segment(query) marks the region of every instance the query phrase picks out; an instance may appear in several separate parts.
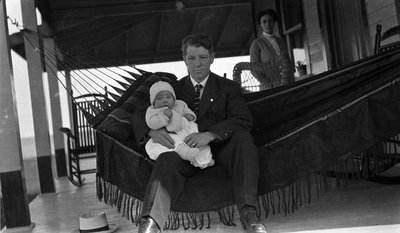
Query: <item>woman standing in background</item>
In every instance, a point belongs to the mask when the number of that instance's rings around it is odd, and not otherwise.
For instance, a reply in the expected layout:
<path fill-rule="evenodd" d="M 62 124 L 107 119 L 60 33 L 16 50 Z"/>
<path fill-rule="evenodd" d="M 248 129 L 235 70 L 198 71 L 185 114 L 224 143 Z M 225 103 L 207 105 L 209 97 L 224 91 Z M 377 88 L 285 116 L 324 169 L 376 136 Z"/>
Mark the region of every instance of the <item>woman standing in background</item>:
<path fill-rule="evenodd" d="M 268 9 L 259 12 L 257 15 L 257 23 L 261 26 L 263 33 L 253 41 L 250 47 L 250 63 L 263 63 L 264 67 L 270 68 L 268 70 L 262 69 L 257 69 L 252 71 L 253 76 L 260 82 L 262 89 L 266 89 L 290 83 L 292 80 L 294 70 L 293 65 L 288 55 L 286 45 L 282 39 L 273 34 L 275 25 L 278 19 L 277 13 L 272 9 Z"/>

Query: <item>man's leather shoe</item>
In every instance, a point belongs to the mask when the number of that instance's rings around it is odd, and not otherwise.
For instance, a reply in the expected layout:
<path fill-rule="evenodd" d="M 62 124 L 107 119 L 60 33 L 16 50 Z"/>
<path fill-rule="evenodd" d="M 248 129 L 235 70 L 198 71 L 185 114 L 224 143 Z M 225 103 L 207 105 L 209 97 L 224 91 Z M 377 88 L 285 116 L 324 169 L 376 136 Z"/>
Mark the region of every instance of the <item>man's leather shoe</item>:
<path fill-rule="evenodd" d="M 159 233 L 161 232 L 159 227 L 155 221 L 150 217 L 145 217 L 141 219 L 139 223 L 139 228 L 138 233 Z"/>
<path fill-rule="evenodd" d="M 266 228 L 263 224 L 259 223 L 259 221 L 257 217 L 256 208 L 254 207 L 244 207 L 241 212 L 240 215 L 240 220 L 245 230 L 247 230 L 247 233 L 267 233 Z"/>

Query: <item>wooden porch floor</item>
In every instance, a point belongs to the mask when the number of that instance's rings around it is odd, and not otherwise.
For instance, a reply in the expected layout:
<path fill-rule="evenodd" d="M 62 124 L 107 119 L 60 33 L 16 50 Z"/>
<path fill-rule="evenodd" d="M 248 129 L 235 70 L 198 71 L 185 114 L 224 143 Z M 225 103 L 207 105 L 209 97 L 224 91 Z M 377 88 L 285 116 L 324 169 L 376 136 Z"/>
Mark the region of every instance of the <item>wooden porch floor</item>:
<path fill-rule="evenodd" d="M 357 181 L 345 189 L 333 190 L 314 200 L 309 204 L 302 207 L 292 214 L 285 216 L 281 214 L 270 216 L 264 222 L 270 232 L 313 232 L 318 233 L 339 232 L 400 232 L 400 185 L 385 185 L 364 181 Z M 71 232 L 78 227 L 79 215 L 89 212 L 95 213 L 105 211 L 109 222 L 119 225 L 117 232 L 137 232 L 137 228 L 113 208 L 97 200 L 95 190 L 94 174 L 86 176 L 85 186 L 78 188 L 70 184 L 66 178 L 58 179 L 56 183 L 58 193 L 38 195 L 30 204 L 31 218 L 35 226 L 30 232 L 34 233 L 65 232 Z M 241 227 L 228 227 L 218 222 L 217 216 L 213 216 L 211 229 L 195 230 L 180 230 L 170 231 L 175 233 L 186 232 L 202 232 L 206 233 L 217 232 L 243 232 Z M 239 220 L 234 221 L 239 225 Z"/>
<path fill-rule="evenodd" d="M 303 206 L 293 213 L 286 216 L 282 214 L 272 215 L 262 221 L 267 227 L 269 233 L 288 232 L 338 233 L 349 232 L 355 233 L 378 232 L 400 232 L 400 185 L 386 185 L 363 181 L 356 181 L 344 189 L 334 189 L 324 194 L 318 198 L 314 198 L 311 203 Z M 30 230 L 8 229 L 3 232 L 53 233 L 69 233 L 78 228 L 79 216 L 84 213 L 91 213 L 106 212 L 109 223 L 118 224 L 118 232 L 122 233 L 131 232 L 137 232 L 137 228 L 119 213 L 115 207 L 111 207 L 97 200 L 94 174 L 85 175 L 85 184 L 79 188 L 72 185 L 67 178 L 60 178 L 55 181 L 57 193 L 47 194 L 39 194 L 30 204 L 31 221 L 36 225 Z M 229 232 L 236 233 L 243 232 L 238 219 L 234 220 L 238 227 L 223 226 L 215 213 L 211 220 L 211 229 L 195 230 L 185 230 L 181 229 L 167 232 L 181 233 L 198 232 L 208 233 L 221 232 Z"/>

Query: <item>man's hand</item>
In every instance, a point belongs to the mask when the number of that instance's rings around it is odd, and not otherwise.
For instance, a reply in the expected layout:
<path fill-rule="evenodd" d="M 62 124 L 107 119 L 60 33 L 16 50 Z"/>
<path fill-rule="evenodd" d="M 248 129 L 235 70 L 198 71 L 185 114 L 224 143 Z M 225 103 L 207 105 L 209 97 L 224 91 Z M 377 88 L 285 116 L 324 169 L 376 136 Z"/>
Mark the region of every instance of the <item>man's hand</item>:
<path fill-rule="evenodd" d="M 194 133 L 187 136 L 184 140 L 185 143 L 191 147 L 195 147 L 199 148 L 208 145 L 209 143 L 217 138 L 215 134 L 211 132 L 203 132 L 201 133 Z"/>
<path fill-rule="evenodd" d="M 165 129 L 166 128 L 160 128 L 162 129 L 154 130 L 150 130 L 148 133 L 148 135 L 152 138 L 155 143 L 159 143 L 164 146 L 170 149 L 173 149 L 174 147 L 175 142 L 174 141 L 169 134 Z"/>
<path fill-rule="evenodd" d="M 173 114 L 171 110 L 167 108 L 167 110 L 166 108 L 163 112 L 163 114 L 169 118 L 170 119 L 171 118 Z"/>

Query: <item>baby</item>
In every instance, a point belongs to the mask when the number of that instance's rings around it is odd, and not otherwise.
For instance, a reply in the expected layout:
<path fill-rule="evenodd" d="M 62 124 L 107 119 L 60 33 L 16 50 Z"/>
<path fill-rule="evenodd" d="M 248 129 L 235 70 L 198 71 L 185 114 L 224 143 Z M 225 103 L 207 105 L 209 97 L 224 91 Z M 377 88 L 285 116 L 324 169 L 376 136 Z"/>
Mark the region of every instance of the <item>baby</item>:
<path fill-rule="evenodd" d="M 145 117 L 147 125 L 152 129 L 159 129 L 165 127 L 170 134 L 175 143 L 174 148 L 170 149 L 158 143 L 156 143 L 151 139 L 147 142 L 145 148 L 147 153 L 151 159 L 156 160 L 160 154 L 169 151 L 174 151 L 178 153 L 182 159 L 190 161 L 192 165 L 202 168 L 202 169 L 214 165 L 214 161 L 212 158 L 211 150 L 209 146 L 205 146 L 200 148 L 192 148 L 185 143 L 184 142 L 185 137 L 193 133 L 198 133 L 198 127 L 195 121 L 197 116 L 190 110 L 185 102 L 180 100 L 176 100 L 175 93 L 171 85 L 168 82 L 160 81 L 153 84 L 150 89 L 150 101 L 151 105 L 147 109 Z"/>

